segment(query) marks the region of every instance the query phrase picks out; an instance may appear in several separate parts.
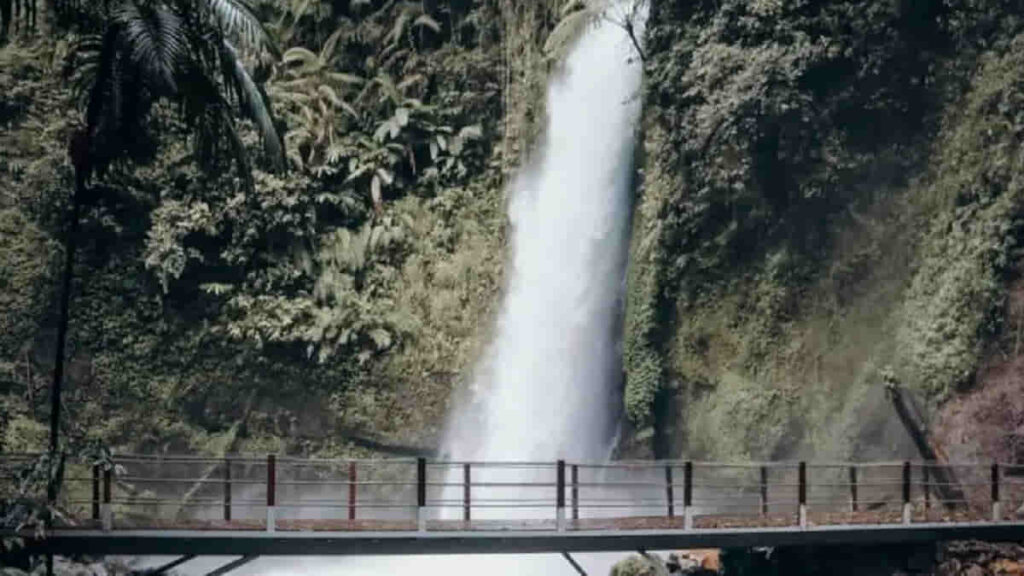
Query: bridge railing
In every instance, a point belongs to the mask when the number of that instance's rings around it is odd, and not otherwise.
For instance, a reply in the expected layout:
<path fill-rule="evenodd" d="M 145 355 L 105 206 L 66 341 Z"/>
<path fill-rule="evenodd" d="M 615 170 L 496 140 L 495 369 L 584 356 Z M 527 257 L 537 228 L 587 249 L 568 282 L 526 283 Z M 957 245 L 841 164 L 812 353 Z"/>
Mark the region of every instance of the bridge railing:
<path fill-rule="evenodd" d="M 490 530 L 713 529 L 735 527 L 1015 520 L 1024 516 L 1024 466 L 1001 464 L 939 464 L 916 462 L 848 463 L 723 463 L 680 461 L 636 462 L 464 462 L 415 459 L 352 460 L 233 455 L 226 457 L 116 455 L 107 469 L 85 463 L 68 462 L 58 505 L 64 514 L 54 521 L 57 526 L 108 529 L 353 530 L 411 531 Z M 23 491 L 38 455 L 0 455 L 0 496 L 7 503 L 45 499 L 44 490 Z"/>

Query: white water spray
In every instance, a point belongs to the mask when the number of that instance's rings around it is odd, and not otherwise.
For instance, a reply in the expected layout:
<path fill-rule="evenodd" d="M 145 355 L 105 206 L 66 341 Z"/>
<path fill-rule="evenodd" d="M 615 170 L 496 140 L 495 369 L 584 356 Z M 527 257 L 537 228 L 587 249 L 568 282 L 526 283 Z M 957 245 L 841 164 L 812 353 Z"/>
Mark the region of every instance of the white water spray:
<path fill-rule="evenodd" d="M 604 21 L 584 34 L 567 59 L 562 75 L 551 80 L 547 95 L 548 126 L 540 156 L 517 181 L 511 195 L 512 255 L 508 284 L 493 345 L 479 367 L 469 400 L 454 414 L 443 452 L 453 460 L 521 461 L 600 460 L 607 458 L 616 414 L 615 401 L 619 374 L 616 329 L 623 283 L 635 133 L 638 116 L 641 69 L 625 32 L 615 23 Z M 495 556 L 374 557 L 266 559 L 254 564 L 254 571 L 267 576 L 291 576 L 299 574 L 356 574 L 519 575 L 570 574 L 573 570 L 557 555 L 499 555 Z M 622 554 L 588 554 L 578 558 L 590 574 L 605 573 Z M 508 509 L 496 513 L 508 518 Z"/>
<path fill-rule="evenodd" d="M 509 283 L 491 351 L 482 364 L 473 390 L 477 400 L 458 412 L 445 446 L 455 460 L 599 460 L 605 458 L 613 425 L 618 359 L 615 329 L 622 287 L 641 66 L 630 62 L 631 52 L 625 32 L 613 23 L 605 22 L 582 38 L 566 62 L 565 75 L 550 82 L 547 101 L 548 125 L 540 161 L 519 178 L 509 208 L 512 230 L 512 258 Z"/>
<path fill-rule="evenodd" d="M 548 127 L 538 161 L 519 177 L 510 199 L 512 253 L 509 280 L 492 347 L 480 365 L 469 400 L 454 413 L 443 451 L 453 460 L 604 460 L 608 455 L 616 416 L 615 401 L 619 375 L 616 330 L 623 284 L 636 125 L 638 121 L 641 68 L 621 26 L 604 21 L 582 37 L 566 61 L 562 76 L 552 79 L 547 92 Z M 557 555 L 483 556 L 479 557 L 363 558 L 330 561 L 338 574 L 569 574 L 572 569 Z M 620 554 L 581 556 L 581 562 L 595 574 L 605 573 Z M 326 559 L 294 564 L 273 574 L 296 574 L 304 564 L 311 573 L 322 573 Z M 497 510 L 492 514 L 509 517 L 509 510 Z M 473 517 L 487 517 L 483 509 Z"/>

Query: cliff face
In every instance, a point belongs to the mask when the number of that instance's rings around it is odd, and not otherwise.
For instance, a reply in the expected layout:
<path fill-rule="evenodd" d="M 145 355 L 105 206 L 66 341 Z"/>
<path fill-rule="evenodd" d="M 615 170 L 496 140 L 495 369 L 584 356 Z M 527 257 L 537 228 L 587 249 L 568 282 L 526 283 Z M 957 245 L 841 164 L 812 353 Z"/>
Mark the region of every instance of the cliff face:
<path fill-rule="evenodd" d="M 843 459 L 914 455 L 881 391 L 884 374 L 898 379 L 931 414 L 969 439 L 975 417 L 956 419 L 956 407 L 996 383 L 1004 395 L 1021 387 L 1015 371 L 1020 314 L 1009 314 L 1019 263 L 1022 161 L 1019 138 L 1024 122 L 1021 94 L 1024 47 L 1019 6 L 1010 2 L 723 2 L 665 2 L 653 4 L 647 39 L 644 183 L 638 193 L 631 252 L 625 338 L 626 410 L 636 429 L 627 451 L 716 459 L 807 457 Z M 1011 456 L 977 444 L 955 455 Z"/>

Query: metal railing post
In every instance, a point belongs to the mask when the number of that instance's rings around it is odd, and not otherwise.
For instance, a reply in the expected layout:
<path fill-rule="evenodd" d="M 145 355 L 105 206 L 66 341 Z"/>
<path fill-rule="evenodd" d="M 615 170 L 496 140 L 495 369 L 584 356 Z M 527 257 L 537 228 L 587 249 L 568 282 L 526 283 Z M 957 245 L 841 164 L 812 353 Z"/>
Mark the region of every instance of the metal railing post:
<path fill-rule="evenodd" d="M 556 515 L 557 531 L 565 531 L 565 461 L 561 459 L 557 461 L 556 478 Z"/>
<path fill-rule="evenodd" d="M 571 478 L 572 488 L 571 492 L 572 500 L 572 516 L 573 520 L 579 520 L 579 502 L 578 469 L 578 465 L 573 464 L 571 468 Z"/>
<path fill-rule="evenodd" d="M 665 465 L 665 478 L 667 510 L 667 514 L 668 518 L 674 518 L 674 501 L 673 478 L 672 465 Z"/>
<path fill-rule="evenodd" d="M 267 459 L 266 513 L 266 530 L 269 532 L 275 532 L 276 528 L 276 454 L 268 454 Z"/>
<path fill-rule="evenodd" d="M 994 522 L 999 522 L 1002 518 L 1000 496 L 1000 468 L 998 463 L 992 463 L 991 468 L 991 486 L 992 520 Z"/>
<path fill-rule="evenodd" d="M 357 463 L 350 460 L 348 468 L 348 518 L 350 521 L 356 519 L 357 480 Z"/>
<path fill-rule="evenodd" d="M 908 460 L 903 463 L 902 484 L 903 507 L 902 509 L 902 520 L 903 524 L 911 524 L 911 483 L 912 479 L 911 470 L 911 464 Z"/>
<path fill-rule="evenodd" d="M 760 466 L 760 500 L 761 516 L 764 517 L 768 515 L 768 475 L 766 466 Z"/>
<path fill-rule="evenodd" d="M 417 507 L 416 511 L 417 529 L 422 532 L 426 531 L 426 517 L 425 513 L 426 499 L 426 459 L 420 456 L 417 460 Z"/>
<path fill-rule="evenodd" d="M 799 526 L 802 530 L 807 527 L 807 469 L 806 462 L 800 461 L 798 467 L 798 518 Z"/>
<path fill-rule="evenodd" d="M 100 468 L 98 464 L 94 464 L 92 467 L 92 496 L 91 517 L 93 521 L 100 521 Z"/>
<path fill-rule="evenodd" d="M 102 530 L 107 531 L 112 530 L 113 526 L 112 493 L 112 466 L 107 468 L 103 472 L 103 501 L 101 505 L 101 516 Z"/>
<path fill-rule="evenodd" d="M 463 475 L 464 479 L 463 486 L 464 514 L 464 520 L 468 523 L 471 519 L 471 466 L 468 462 L 463 465 Z"/>
<path fill-rule="evenodd" d="M 849 470 L 850 496 L 850 502 L 851 512 L 856 513 L 858 510 L 858 471 L 856 465 L 850 465 Z"/>
<path fill-rule="evenodd" d="M 931 494 L 929 465 L 927 461 L 926 461 L 921 465 L 922 479 L 921 483 L 924 497 L 924 505 L 926 511 L 930 510 L 931 502 Z"/>
<path fill-rule="evenodd" d="M 231 516 L 232 502 L 231 473 L 231 464 L 230 459 L 225 458 L 224 463 L 224 475 L 223 494 L 224 498 L 223 505 L 223 517 L 226 522 L 230 522 L 232 518 Z"/>
<path fill-rule="evenodd" d="M 683 509 L 684 521 L 684 529 L 688 530 L 693 528 L 692 506 L 693 484 L 693 465 L 691 461 L 684 462 L 684 505 Z"/>

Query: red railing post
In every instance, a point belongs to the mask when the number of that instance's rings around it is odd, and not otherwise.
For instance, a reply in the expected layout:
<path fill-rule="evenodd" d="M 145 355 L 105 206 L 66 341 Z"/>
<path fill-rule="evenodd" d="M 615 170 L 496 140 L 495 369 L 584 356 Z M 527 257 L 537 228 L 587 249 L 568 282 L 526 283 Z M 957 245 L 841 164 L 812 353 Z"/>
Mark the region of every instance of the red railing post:
<path fill-rule="evenodd" d="M 223 495 L 224 499 L 223 504 L 223 516 L 225 521 L 230 522 L 232 518 L 231 514 L 232 502 L 231 475 L 231 463 L 229 458 L 225 458 L 224 463 L 224 472 Z"/>
<path fill-rule="evenodd" d="M 693 463 L 687 460 L 684 464 L 684 529 L 692 529 L 692 513 L 691 509 L 692 505 L 693 485 Z"/>
<path fill-rule="evenodd" d="M 565 461 L 561 459 L 557 461 L 556 474 L 556 515 L 557 531 L 563 531 L 565 527 Z"/>
<path fill-rule="evenodd" d="M 357 479 L 357 463 L 350 460 L 348 470 L 348 520 L 356 520 Z"/>
<path fill-rule="evenodd" d="M 92 506 L 91 515 L 93 520 L 96 521 L 100 520 L 100 468 L 98 464 L 94 464 L 92 467 Z"/>
<path fill-rule="evenodd" d="M 463 463 L 463 489 L 464 511 L 464 520 L 468 522 L 471 518 L 471 471 L 469 463 Z"/>
<path fill-rule="evenodd" d="M 674 517 L 674 501 L 673 478 L 672 468 L 671 465 L 666 465 L 665 468 L 666 495 L 667 507 L 667 515 L 670 519 Z"/>
<path fill-rule="evenodd" d="M 806 462 L 800 461 L 798 467 L 798 521 L 801 528 L 807 527 L 807 469 Z"/>
<path fill-rule="evenodd" d="M 760 494 L 761 516 L 767 516 L 768 512 L 768 481 L 767 466 L 760 466 Z"/>
<path fill-rule="evenodd" d="M 426 483 L 427 479 L 426 462 L 425 458 L 421 457 L 417 459 L 417 529 L 420 531 L 426 531 L 426 525 L 425 508 L 426 506 Z"/>
<path fill-rule="evenodd" d="M 579 496 L 578 473 L 578 464 L 573 464 L 571 468 L 571 479 L 572 487 L 571 491 L 572 503 L 572 516 L 573 520 L 579 520 Z"/>
<path fill-rule="evenodd" d="M 1000 468 L 998 463 L 992 463 L 991 468 L 991 492 L 992 514 L 992 521 L 997 522 L 1001 520 L 1000 485 Z"/>
<path fill-rule="evenodd" d="M 904 524 L 910 524 L 911 520 L 911 502 L 912 470 L 910 461 L 903 462 L 902 481 L 902 497 L 903 503 L 902 520 Z"/>
<path fill-rule="evenodd" d="M 102 526 L 104 530 L 110 530 L 113 528 L 112 521 L 112 465 L 106 468 L 103 472 L 103 502 L 101 506 Z"/>
<path fill-rule="evenodd" d="M 856 465 L 851 465 L 849 469 L 850 495 L 851 499 L 851 512 L 858 512 L 858 473 Z"/>
<path fill-rule="evenodd" d="M 267 459 L 267 484 L 266 489 L 267 523 L 267 531 L 272 532 L 276 530 L 276 454 L 268 454 Z"/>
<path fill-rule="evenodd" d="M 922 478 L 922 488 L 924 495 L 924 504 L 926 510 L 930 510 L 931 498 L 930 478 L 929 465 L 926 460 L 921 466 Z"/>

